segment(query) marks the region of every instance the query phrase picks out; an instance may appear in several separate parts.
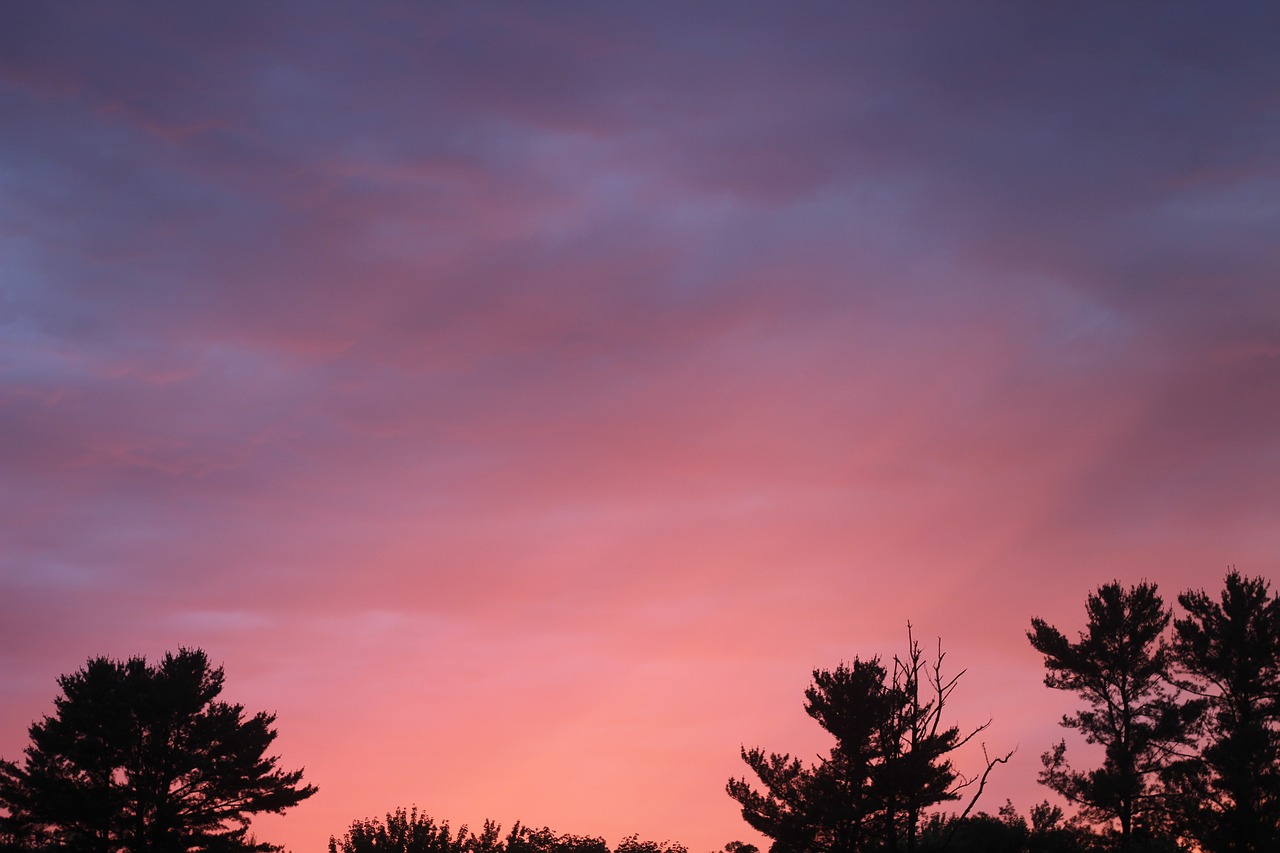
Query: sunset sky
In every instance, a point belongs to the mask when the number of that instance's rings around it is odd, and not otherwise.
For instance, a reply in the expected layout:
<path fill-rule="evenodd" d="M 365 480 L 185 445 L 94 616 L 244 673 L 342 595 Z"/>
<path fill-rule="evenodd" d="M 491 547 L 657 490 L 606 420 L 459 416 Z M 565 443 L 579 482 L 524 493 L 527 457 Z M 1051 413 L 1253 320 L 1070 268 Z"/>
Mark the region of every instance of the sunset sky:
<path fill-rule="evenodd" d="M 1218 588 L 1227 568 L 1280 577 L 1280 10 L 1272 3 L 69 3 L 0 4 L 0 757 L 19 758 L 30 722 L 51 711 L 57 678 L 97 655 L 125 656 L 200 646 L 227 669 L 227 698 L 278 713 L 278 753 L 321 791 L 292 812 L 256 823 L 263 839 L 314 852 L 355 820 L 412 804 L 455 825 L 491 818 L 580 834 L 676 840 L 701 853 L 754 836 L 723 789 L 745 745 L 812 756 L 828 746 L 801 706 L 812 668 L 904 649 L 908 620 L 929 647 L 942 637 L 953 672 L 967 667 L 950 718 L 1016 758 L 998 771 L 983 805 L 1028 807 L 1050 795 L 1034 778 L 1072 698 L 1049 691 L 1025 634 L 1033 615 L 1074 633 L 1088 592 L 1110 579 L 1156 581 L 1169 600 L 1188 587 Z"/>

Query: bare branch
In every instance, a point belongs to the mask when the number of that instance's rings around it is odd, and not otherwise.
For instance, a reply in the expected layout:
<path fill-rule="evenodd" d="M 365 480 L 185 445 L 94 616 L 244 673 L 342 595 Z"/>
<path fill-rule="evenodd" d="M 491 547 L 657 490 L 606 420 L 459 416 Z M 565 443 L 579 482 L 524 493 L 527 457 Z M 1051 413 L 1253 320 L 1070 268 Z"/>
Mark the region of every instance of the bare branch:
<path fill-rule="evenodd" d="M 1003 756 L 998 756 L 993 759 L 989 757 L 985 743 L 982 744 L 986 768 L 978 779 L 979 783 L 977 789 L 961 814 L 955 817 L 951 822 L 951 827 L 940 848 L 945 850 L 958 830 L 960 824 L 972 811 L 985 788 L 989 775 L 997 764 L 1006 764 L 1017 751 L 1016 747 Z M 973 780 L 969 780 L 966 785 L 971 784 Z"/>

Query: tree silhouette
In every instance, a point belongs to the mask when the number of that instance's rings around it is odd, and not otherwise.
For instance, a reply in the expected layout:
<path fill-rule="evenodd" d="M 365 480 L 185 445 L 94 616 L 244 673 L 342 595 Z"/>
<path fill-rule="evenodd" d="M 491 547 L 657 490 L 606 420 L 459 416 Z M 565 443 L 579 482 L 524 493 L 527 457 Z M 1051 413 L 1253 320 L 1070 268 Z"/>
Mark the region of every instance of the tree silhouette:
<path fill-rule="evenodd" d="M 1018 813 L 1010 801 L 1006 801 L 995 816 L 981 812 L 967 816 L 931 814 L 922 827 L 920 850 L 924 853 L 1093 853 L 1102 849 L 1099 845 L 1100 838 L 1074 819 L 1067 819 L 1062 809 L 1045 801 L 1032 807 L 1029 820 Z"/>
<path fill-rule="evenodd" d="M 836 741 L 829 755 L 812 767 L 789 755 L 743 748 L 742 757 L 765 789 L 759 792 L 745 778 L 728 780 L 727 792 L 740 804 L 746 822 L 773 840 L 770 853 L 847 853 L 898 848 L 914 851 L 924 809 L 959 797 L 962 789 L 978 781 L 978 788 L 965 813 L 971 809 L 993 765 L 1009 760 L 1009 754 L 989 762 L 981 778 L 960 778 L 948 756 L 987 726 L 983 725 L 963 737 L 958 727 L 942 725 L 943 710 L 960 677 L 943 678 L 941 648 L 931 667 L 910 633 L 907 656 L 894 659 L 890 670 L 875 657 L 838 666 L 835 670 L 814 670 L 812 685 L 807 689 L 805 709 Z"/>
<path fill-rule="evenodd" d="M 614 849 L 614 853 L 688 853 L 687 848 L 677 842 L 664 841 L 660 842 L 642 840 L 634 834 L 623 839 Z"/>
<path fill-rule="evenodd" d="M 246 719 L 242 705 L 218 701 L 224 678 L 222 668 L 211 668 L 204 651 L 183 649 L 152 666 L 141 656 L 121 662 L 102 657 L 89 660 L 84 669 L 58 679 L 63 694 L 55 699 L 55 713 L 32 725 L 24 765 L 0 760 L 0 828 L 19 849 L 57 848 L 93 853 L 155 851 L 272 851 L 280 848 L 256 841 L 248 833 L 252 814 L 279 813 L 316 793 L 313 785 L 300 786 L 302 771 L 282 772 L 266 751 L 276 736 L 273 714 L 260 713 Z"/>
<path fill-rule="evenodd" d="M 1255 853 L 1280 850 L 1280 683 L 1280 598 L 1269 594 L 1269 584 L 1261 578 L 1245 578 L 1235 571 L 1228 572 L 1219 602 L 1212 599 L 1202 590 L 1185 592 L 1178 599 L 1188 616 L 1175 621 L 1175 648 L 1180 665 L 1188 677 L 1182 684 L 1209 702 L 1207 737 L 1199 762 L 1190 763 L 1191 775 L 1182 779 L 1190 795 L 1186 800 L 1197 839 L 1207 852 L 1236 851 Z"/>
<path fill-rule="evenodd" d="M 416 806 L 409 810 L 399 808 L 387 815 L 385 820 L 373 819 L 355 820 L 342 839 L 330 837 L 328 853 L 418 853 L 466 853 L 475 847 L 475 837 L 469 834 L 465 825 L 453 834 L 447 821 L 437 824 L 432 818 L 418 812 Z M 497 836 L 495 826 L 491 834 Z"/>
<path fill-rule="evenodd" d="M 1191 726 L 1200 707 L 1195 703 L 1180 704 L 1170 686 L 1172 655 L 1162 635 L 1171 618 L 1154 584 L 1142 583 L 1127 590 L 1112 581 L 1087 598 L 1088 627 L 1075 643 L 1037 617 L 1027 635 L 1033 647 L 1044 655 L 1047 687 L 1077 692 L 1090 708 L 1062 718 L 1062 726 L 1082 732 L 1087 742 L 1104 746 L 1103 765 L 1091 771 L 1073 770 L 1067 761 L 1065 740 L 1044 754 L 1041 782 L 1081 807 L 1086 817 L 1097 823 L 1119 822 L 1119 848 L 1132 849 L 1139 839 L 1153 836 L 1167 815 L 1159 777 L 1191 742 Z"/>
<path fill-rule="evenodd" d="M 453 833 L 447 822 L 438 823 L 415 807 L 409 810 L 400 807 L 382 819 L 355 820 L 341 839 L 330 836 L 329 853 L 611 853 L 603 838 L 558 834 L 547 828 L 533 829 L 516 822 L 504 839 L 497 823 L 487 819 L 479 836 L 469 832 L 465 824 Z M 688 853 L 687 849 L 679 844 L 644 841 L 633 835 L 622 840 L 612 853 Z"/>
<path fill-rule="evenodd" d="M 609 848 L 603 839 L 598 837 L 558 834 L 546 827 L 533 829 L 516 822 L 507 836 L 505 844 L 498 853 L 609 853 Z"/>

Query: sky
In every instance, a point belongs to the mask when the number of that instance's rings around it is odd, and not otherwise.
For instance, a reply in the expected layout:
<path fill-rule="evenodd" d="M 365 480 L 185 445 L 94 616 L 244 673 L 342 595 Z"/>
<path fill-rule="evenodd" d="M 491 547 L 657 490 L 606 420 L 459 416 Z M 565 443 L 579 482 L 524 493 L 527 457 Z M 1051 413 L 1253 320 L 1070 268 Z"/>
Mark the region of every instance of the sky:
<path fill-rule="evenodd" d="M 811 757 L 829 746 L 801 706 L 813 669 L 904 650 L 908 628 L 963 678 L 948 712 L 994 752 L 1018 751 L 993 777 L 981 807 L 1028 807 L 1051 795 L 1034 778 L 1073 698 L 1050 691 L 1025 634 L 1034 615 L 1070 633 L 1082 627 L 1086 594 L 1109 580 L 1156 582 L 1170 603 L 1186 588 L 1218 588 L 1227 569 L 1280 578 L 1280 19 L 1274 4 L 548 3 L 65 3 L 0 5 L 0 757 L 19 758 L 29 724 L 52 710 L 57 678 L 88 660 L 200 647 L 226 669 L 226 699 L 278 714 L 276 752 L 321 791 L 291 812 L 254 823 L 262 839 L 313 852 L 355 820 L 411 804 L 455 826 L 491 818 L 579 834 L 678 841 L 701 853 L 753 835 L 723 790 L 744 745 Z"/>

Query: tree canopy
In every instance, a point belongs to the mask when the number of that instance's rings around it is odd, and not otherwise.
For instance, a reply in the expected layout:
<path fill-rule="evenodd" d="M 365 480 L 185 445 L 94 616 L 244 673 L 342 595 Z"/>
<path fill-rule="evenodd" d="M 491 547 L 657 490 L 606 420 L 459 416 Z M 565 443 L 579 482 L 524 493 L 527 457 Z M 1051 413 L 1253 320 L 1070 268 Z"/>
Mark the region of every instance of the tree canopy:
<path fill-rule="evenodd" d="M 487 819 L 480 834 L 472 833 L 465 824 L 454 832 L 447 821 L 439 822 L 415 808 L 398 808 L 383 817 L 355 820 L 341 838 L 331 836 L 328 847 L 329 853 L 689 853 L 682 845 L 665 842 L 644 841 L 634 834 L 622 840 L 612 851 L 602 838 L 557 833 L 546 827 L 534 829 L 517 822 L 504 837 L 499 824 Z"/>
<path fill-rule="evenodd" d="M 1200 589 L 1179 595 L 1179 602 L 1188 615 L 1175 621 L 1174 647 L 1181 670 L 1183 687 L 1209 704 L 1205 740 L 1199 759 L 1182 764 L 1187 771 L 1177 778 L 1185 785 L 1185 801 L 1194 833 L 1205 850 L 1255 853 L 1280 850 L 1280 598 L 1270 593 L 1268 583 L 1260 578 L 1247 578 L 1232 570 L 1217 601 Z"/>
<path fill-rule="evenodd" d="M 1166 814 L 1167 804 L 1162 797 L 1161 778 L 1181 749 L 1189 749 L 1197 706 L 1179 703 L 1169 681 L 1173 655 L 1163 634 L 1172 617 L 1155 584 L 1141 583 L 1125 590 L 1118 581 L 1103 585 L 1087 598 L 1087 625 L 1075 642 L 1037 617 L 1027 635 L 1033 647 L 1045 657 L 1047 687 L 1077 692 L 1090 707 L 1062 718 L 1062 726 L 1081 732 L 1087 742 L 1102 745 L 1105 753 L 1100 767 L 1086 771 L 1073 768 L 1067 760 L 1065 739 L 1044 755 L 1041 782 L 1082 808 L 1095 822 L 1117 821 L 1121 849 L 1133 847 L 1139 838 L 1150 836 Z"/>
<path fill-rule="evenodd" d="M 813 765 L 787 754 L 742 747 L 741 756 L 756 778 L 731 778 L 726 786 L 748 824 L 772 840 L 770 853 L 1000 853 L 1079 853 L 1101 851 L 1269 853 L 1280 849 L 1280 599 L 1264 580 L 1230 571 L 1217 598 L 1197 589 L 1177 596 L 1182 613 L 1175 619 L 1153 583 L 1105 583 L 1087 597 L 1085 627 L 1074 638 L 1034 617 L 1027 638 L 1044 657 L 1046 686 L 1078 694 L 1085 706 L 1060 722 L 1101 749 L 1095 767 L 1071 766 L 1065 738 L 1044 754 L 1040 781 L 1076 806 L 1071 815 L 1045 801 L 1023 818 L 1009 803 L 994 816 L 973 810 L 993 769 L 1013 755 L 986 756 L 982 772 L 965 778 L 952 757 L 988 725 L 965 732 L 948 721 L 945 708 L 963 673 L 944 677 L 942 643 L 930 659 L 908 629 L 908 652 L 887 662 L 876 656 L 813 671 L 804 710 L 835 742 Z M 253 815 L 286 811 L 317 792 L 267 752 L 276 738 L 275 715 L 220 700 L 225 676 L 201 650 L 182 649 L 159 660 L 91 658 L 81 670 L 59 678 L 53 713 L 32 724 L 22 762 L 0 760 L 0 852 L 59 850 L 87 853 L 232 853 L 281 850 L 249 835 Z M 489 820 L 479 833 L 437 822 L 415 808 L 354 822 L 342 837 L 330 837 L 329 853 L 689 853 L 682 845 L 627 837 L 612 849 L 599 837 L 566 835 L 516 824 L 506 833 Z M 723 853 L 757 853 L 753 844 L 727 843 Z M 939 808 L 963 797 L 968 803 L 956 814 Z"/>
<path fill-rule="evenodd" d="M 1063 719 L 1062 724 L 1104 748 L 1101 765 L 1089 770 L 1074 769 L 1067 761 L 1065 739 L 1045 754 L 1042 782 L 1082 808 L 1080 813 L 1103 831 L 1104 840 L 1121 849 L 1169 850 L 1189 847 L 1213 853 L 1258 853 L 1280 849 L 1280 601 L 1262 578 L 1247 578 L 1232 569 L 1217 600 L 1202 590 L 1186 591 L 1177 597 L 1184 614 L 1175 620 L 1152 583 L 1123 588 L 1117 581 L 1104 585 L 1088 597 L 1086 627 L 1075 642 L 1040 619 L 1032 619 L 1031 644 L 1045 656 L 1047 686 L 1077 693 L 1088 707 Z"/>
<path fill-rule="evenodd" d="M 83 669 L 58 679 L 63 693 L 54 700 L 54 713 L 31 725 L 23 764 L 0 760 L 0 829 L 19 850 L 52 848 L 101 853 L 156 851 L 270 851 L 280 849 L 250 837 L 248 824 L 255 813 L 280 813 L 316 793 L 315 786 L 301 784 L 302 771 L 282 771 L 267 751 L 276 736 L 274 715 L 262 712 L 246 717 L 244 706 L 217 700 L 225 682 L 222 667 L 212 668 L 204 651 L 183 649 L 151 665 L 142 656 L 119 661 L 103 657 L 91 659 Z"/>
<path fill-rule="evenodd" d="M 744 778 L 730 779 L 726 791 L 740 804 L 745 821 L 772 840 L 771 853 L 855 853 L 901 848 L 915 850 L 922 817 L 927 808 L 958 798 L 962 789 L 975 782 L 985 782 L 986 773 L 1009 756 L 989 761 L 981 778 L 962 779 L 950 760 L 951 753 L 987 726 L 983 725 L 963 737 L 958 727 L 943 724 L 943 710 L 960 677 L 943 678 L 941 648 L 931 665 L 910 633 L 908 653 L 887 667 L 878 658 L 856 659 L 833 670 L 814 670 L 812 684 L 806 691 L 805 711 L 836 739 L 833 749 L 812 767 L 787 754 L 767 753 L 758 748 L 742 749 L 742 757 L 764 788 L 760 791 Z"/>

